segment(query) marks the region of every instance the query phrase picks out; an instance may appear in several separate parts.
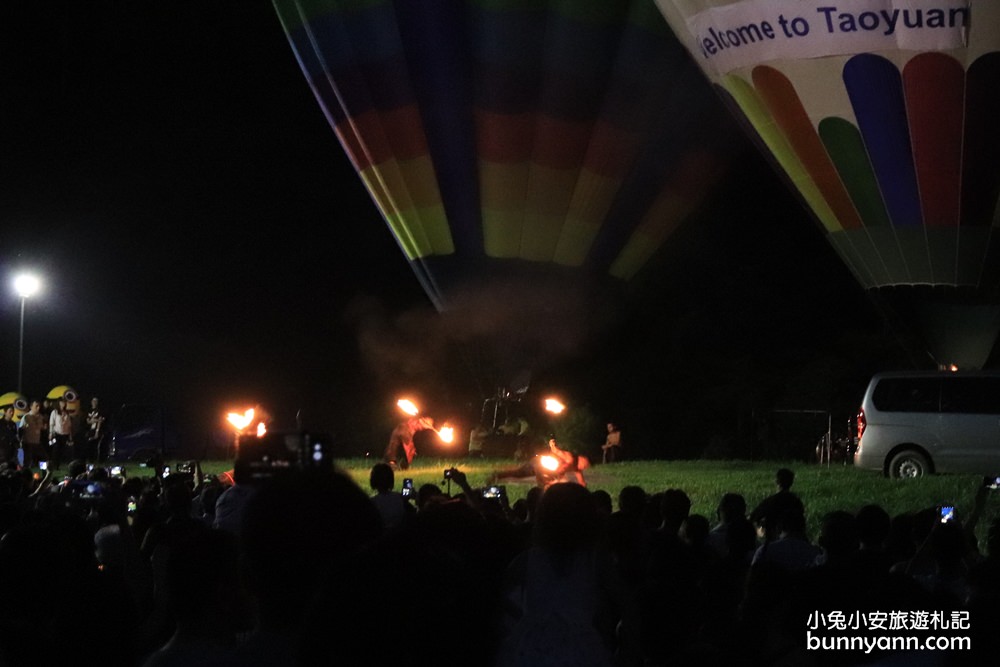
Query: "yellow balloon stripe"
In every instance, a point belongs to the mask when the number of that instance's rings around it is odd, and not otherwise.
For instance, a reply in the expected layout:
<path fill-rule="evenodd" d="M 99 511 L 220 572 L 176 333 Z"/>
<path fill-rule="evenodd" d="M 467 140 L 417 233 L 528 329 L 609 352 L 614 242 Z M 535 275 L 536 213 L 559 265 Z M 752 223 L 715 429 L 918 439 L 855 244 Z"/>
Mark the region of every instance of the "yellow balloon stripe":
<path fill-rule="evenodd" d="M 432 255 L 446 255 L 454 252 L 453 241 L 438 189 L 432 163 L 429 156 L 424 155 L 408 160 L 390 160 L 363 170 L 360 175 L 407 256 L 411 260 Z M 396 193 L 395 198 L 387 193 Z"/>
<path fill-rule="evenodd" d="M 510 163 L 498 163 L 480 160 L 479 167 L 481 204 L 483 213 L 484 250 L 488 256 L 500 258 L 515 258 L 519 256 L 524 223 L 524 202 L 528 178 L 529 166 L 526 162 Z"/>
<path fill-rule="evenodd" d="M 727 75 L 721 79 L 721 84 L 732 96 L 807 203 L 828 232 L 842 231 L 842 227 L 813 180 L 751 85 L 740 77 L 733 75 Z"/>
<path fill-rule="evenodd" d="M 579 266 L 583 264 L 602 224 L 622 183 L 622 178 L 610 178 L 585 169 L 580 171 L 561 236 L 555 250 L 554 261 L 564 266 Z"/>
<path fill-rule="evenodd" d="M 577 169 L 558 169 L 532 164 L 529 171 L 529 178 L 525 204 L 525 222 L 521 239 L 520 258 L 531 261 L 552 262 L 559 241 L 578 174 Z"/>

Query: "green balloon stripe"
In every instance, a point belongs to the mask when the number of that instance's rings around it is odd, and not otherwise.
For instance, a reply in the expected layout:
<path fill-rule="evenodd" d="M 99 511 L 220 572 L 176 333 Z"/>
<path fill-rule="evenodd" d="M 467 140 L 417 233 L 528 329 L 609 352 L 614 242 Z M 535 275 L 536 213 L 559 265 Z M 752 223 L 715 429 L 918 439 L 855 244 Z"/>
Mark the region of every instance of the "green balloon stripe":
<path fill-rule="evenodd" d="M 837 117 L 828 117 L 819 122 L 819 135 L 866 227 L 888 226 L 890 223 L 884 202 L 860 132 L 854 125 L 845 119 Z"/>
<path fill-rule="evenodd" d="M 841 224 L 783 133 L 751 84 L 736 75 L 727 75 L 720 82 L 739 106 L 743 113 L 824 227 L 829 233 L 844 229 Z"/>

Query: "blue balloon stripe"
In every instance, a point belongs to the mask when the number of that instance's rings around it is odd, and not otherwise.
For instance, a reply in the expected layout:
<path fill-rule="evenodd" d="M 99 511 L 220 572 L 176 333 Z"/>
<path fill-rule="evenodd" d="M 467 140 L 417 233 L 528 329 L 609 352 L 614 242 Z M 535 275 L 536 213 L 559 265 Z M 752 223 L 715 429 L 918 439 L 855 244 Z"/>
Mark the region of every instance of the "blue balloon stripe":
<path fill-rule="evenodd" d="M 593 120 L 604 107 L 608 82 L 624 76 L 638 80 L 643 78 L 642 63 L 638 60 L 623 67 L 616 62 L 626 50 L 621 49 L 622 42 L 642 33 L 639 27 L 614 24 L 593 24 L 553 11 L 545 12 L 472 10 L 472 20 L 474 25 L 472 47 L 476 70 L 476 105 L 486 110 L 499 113 L 521 113 L 535 110 L 560 118 L 574 120 Z"/>
<path fill-rule="evenodd" d="M 913 159 L 901 76 L 895 65 L 885 58 L 870 54 L 861 54 L 850 59 L 844 67 L 843 78 L 892 224 L 897 227 L 920 226 L 923 221 L 916 175 Z"/>
<path fill-rule="evenodd" d="M 477 256 L 483 253 L 482 219 L 478 184 L 474 118 L 470 103 L 473 77 L 466 27 L 468 23 L 467 3 L 462 0 L 422 0 L 418 3 L 402 2 L 397 4 L 398 18 L 409 71 L 417 99 L 443 203 L 457 252 L 467 256 Z"/>
<path fill-rule="evenodd" d="M 640 151 L 627 171 L 629 178 L 623 183 L 599 232 L 587 260 L 588 265 L 597 270 L 606 270 L 625 246 L 665 184 L 670 181 L 671 171 L 683 162 L 683 156 L 690 151 L 703 150 L 722 152 L 720 148 L 711 149 L 732 136 L 719 130 L 726 127 L 722 117 L 723 112 L 711 96 L 705 94 L 691 95 L 692 91 L 708 85 L 699 71 L 688 60 L 682 68 L 673 70 L 673 76 L 660 82 L 662 89 L 669 92 L 669 96 L 652 107 L 656 112 L 649 115 L 640 131 L 645 140 Z"/>
<path fill-rule="evenodd" d="M 347 18 L 337 14 L 326 14 L 310 23 L 316 41 L 320 46 L 320 66 L 324 69 L 323 76 L 329 76 L 335 83 L 342 104 L 351 116 L 375 109 L 384 111 L 405 107 L 415 102 L 415 96 L 408 75 L 406 58 L 395 17 L 391 12 L 391 7 L 378 6 Z M 384 33 L 372 43 L 368 36 L 374 32 Z"/>
<path fill-rule="evenodd" d="M 537 69 L 539 54 L 544 51 L 548 14 L 545 8 L 500 10 L 470 6 L 469 11 L 469 41 L 473 55 L 477 63 L 499 68 L 530 71 Z"/>
<path fill-rule="evenodd" d="M 369 6 L 361 10 L 349 12 L 335 10 L 313 17 L 309 22 L 315 34 L 320 38 L 328 66 L 335 69 L 355 63 L 387 60 L 399 57 L 403 50 L 395 9 L 392 3 L 388 2 Z"/>
<path fill-rule="evenodd" d="M 648 124 L 651 115 L 660 113 L 666 98 L 678 91 L 677 77 L 679 71 L 691 70 L 689 56 L 675 39 L 653 34 L 639 26 L 627 24 L 624 28 L 610 81 L 611 85 L 600 114 L 602 119 L 614 125 L 638 132 Z"/>

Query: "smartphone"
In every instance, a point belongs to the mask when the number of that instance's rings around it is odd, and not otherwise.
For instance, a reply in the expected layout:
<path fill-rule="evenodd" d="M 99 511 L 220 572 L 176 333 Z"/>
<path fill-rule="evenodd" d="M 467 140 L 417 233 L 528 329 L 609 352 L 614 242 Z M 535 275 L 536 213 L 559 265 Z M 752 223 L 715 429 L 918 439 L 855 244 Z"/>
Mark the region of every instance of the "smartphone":
<path fill-rule="evenodd" d="M 127 512 L 130 514 L 134 514 L 137 510 L 137 500 L 133 497 L 129 497 L 127 507 Z"/>
<path fill-rule="evenodd" d="M 955 510 L 954 506 L 939 506 L 939 515 L 941 523 L 949 523 L 955 519 Z"/>
<path fill-rule="evenodd" d="M 171 470 L 170 466 L 164 466 L 162 474 L 162 478 L 166 478 L 170 475 L 171 471 Z"/>
<path fill-rule="evenodd" d="M 119 465 L 118 466 L 114 466 L 110 468 L 110 475 L 114 477 L 124 477 L 124 467 Z"/>
<path fill-rule="evenodd" d="M 404 478 L 402 487 L 401 494 L 404 498 L 409 498 L 414 496 L 413 480 L 410 478 Z"/>
<path fill-rule="evenodd" d="M 48 467 L 47 461 L 40 461 L 38 465 L 40 470 L 45 471 L 49 468 Z"/>
<path fill-rule="evenodd" d="M 1000 488 L 1000 476 L 993 476 L 989 477 L 984 477 L 984 487 L 988 489 L 995 490 Z"/>
<path fill-rule="evenodd" d="M 501 486 L 491 486 L 485 487 L 482 491 L 482 497 L 486 499 L 501 498 L 505 496 L 505 487 Z"/>
<path fill-rule="evenodd" d="M 92 472 L 94 469 L 94 464 L 87 464 L 87 466 L 86 468 L 88 472 Z"/>

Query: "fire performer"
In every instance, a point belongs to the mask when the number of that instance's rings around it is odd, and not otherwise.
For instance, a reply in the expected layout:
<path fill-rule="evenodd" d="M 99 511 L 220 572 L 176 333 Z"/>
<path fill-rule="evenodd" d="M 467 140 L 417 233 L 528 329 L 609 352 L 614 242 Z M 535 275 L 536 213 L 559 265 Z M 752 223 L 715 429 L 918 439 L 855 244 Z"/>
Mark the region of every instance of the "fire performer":
<path fill-rule="evenodd" d="M 554 437 L 550 437 L 548 444 L 548 454 L 539 453 L 525 463 L 519 466 L 495 472 L 492 477 L 495 480 L 534 476 L 539 487 L 544 488 L 560 482 L 573 482 L 586 487 L 586 482 L 582 471 L 589 467 L 589 460 L 585 457 L 559 447 Z"/>
<path fill-rule="evenodd" d="M 434 430 L 433 418 L 425 417 L 414 417 L 398 424 L 392 432 L 384 456 L 385 463 L 394 464 L 400 469 L 407 469 L 416 455 L 416 450 L 413 438 L 416 432 L 424 430 Z"/>
<path fill-rule="evenodd" d="M 582 486 L 586 487 L 586 482 L 582 471 L 589 467 L 589 460 L 585 457 L 570 451 L 561 449 L 558 445 L 554 437 L 550 437 L 548 443 L 551 456 L 559 462 L 559 466 L 553 473 L 557 478 L 561 478 L 561 481 L 572 481 L 577 483 Z"/>

